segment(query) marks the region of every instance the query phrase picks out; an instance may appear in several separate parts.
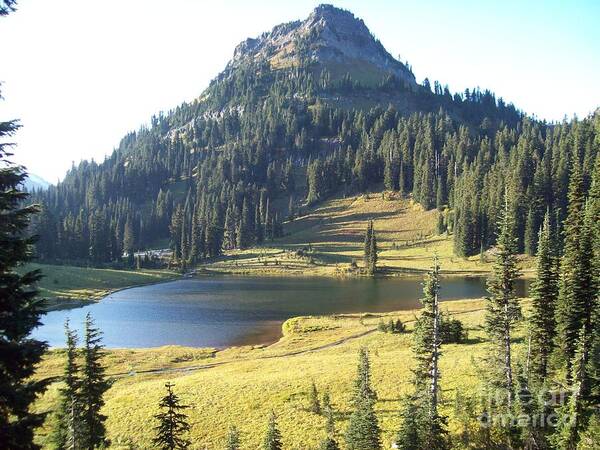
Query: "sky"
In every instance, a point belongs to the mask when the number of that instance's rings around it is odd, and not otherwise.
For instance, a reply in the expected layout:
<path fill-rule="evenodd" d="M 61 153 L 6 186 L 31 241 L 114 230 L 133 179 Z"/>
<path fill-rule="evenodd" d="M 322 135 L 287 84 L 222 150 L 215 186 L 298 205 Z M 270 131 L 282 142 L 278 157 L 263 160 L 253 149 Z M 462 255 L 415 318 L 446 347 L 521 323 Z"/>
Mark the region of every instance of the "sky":
<path fill-rule="evenodd" d="M 165 0 L 19 0 L 17 12 L 0 19 L 0 79 L 4 101 L 0 102 L 0 120 L 19 118 L 23 126 L 16 135 L 13 160 L 52 183 L 62 178 L 71 165 L 87 158 L 100 162 L 114 149 L 125 134 L 148 122 L 152 115 L 198 97 L 229 60 L 236 45 L 247 37 L 256 37 L 279 23 L 305 18 L 320 1 Z M 600 2 L 596 0 L 467 1 L 341 0 L 330 2 L 351 11 L 363 21 L 392 55 L 410 63 L 419 83 L 426 77 L 448 85 L 453 92 L 476 86 L 488 88 L 527 113 L 552 122 L 575 116 L 582 118 L 600 106 Z"/>

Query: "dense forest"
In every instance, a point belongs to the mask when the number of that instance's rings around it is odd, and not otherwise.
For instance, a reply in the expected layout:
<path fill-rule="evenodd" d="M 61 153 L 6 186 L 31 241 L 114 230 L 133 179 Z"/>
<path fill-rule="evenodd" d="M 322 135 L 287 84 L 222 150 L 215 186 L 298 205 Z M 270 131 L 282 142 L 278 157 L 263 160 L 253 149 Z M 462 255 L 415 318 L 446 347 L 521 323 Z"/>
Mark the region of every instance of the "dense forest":
<path fill-rule="evenodd" d="M 546 210 L 552 210 L 552 222 L 560 224 L 566 215 L 567 185 L 575 166 L 583 172 L 586 191 L 600 143 L 600 115 L 551 125 L 529 118 L 487 91 L 473 90 L 453 95 L 436 81 L 433 90 L 427 81 L 415 91 L 391 76 L 373 87 L 354 82 L 349 74 L 333 82 L 325 70 L 317 73 L 308 66 L 277 71 L 266 65 L 237 68 L 218 77 L 200 99 L 153 118 L 150 125 L 125 136 L 116 150 L 102 163 L 84 161 L 70 170 L 62 183 L 34 196 L 44 207 L 35 226 L 39 235 L 38 254 L 41 260 L 119 264 L 125 254 L 170 243 L 177 260 L 192 263 L 215 256 L 228 249 L 244 248 L 278 237 L 284 232 L 282 223 L 305 208 L 332 195 L 362 192 L 382 187 L 411 196 L 426 209 L 439 208 L 448 231 L 453 232 L 456 254 L 467 257 L 490 247 L 495 241 L 497 219 L 505 187 L 511 192 L 520 251 L 535 254 L 538 231 Z M 357 106 L 372 98 L 388 99 L 369 107 Z"/>

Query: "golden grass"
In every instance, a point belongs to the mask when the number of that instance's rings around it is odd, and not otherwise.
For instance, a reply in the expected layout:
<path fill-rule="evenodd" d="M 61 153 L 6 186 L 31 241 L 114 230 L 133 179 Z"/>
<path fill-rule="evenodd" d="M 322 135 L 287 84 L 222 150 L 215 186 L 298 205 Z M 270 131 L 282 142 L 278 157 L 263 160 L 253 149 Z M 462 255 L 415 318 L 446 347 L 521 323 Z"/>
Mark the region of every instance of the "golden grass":
<path fill-rule="evenodd" d="M 307 411 L 310 382 L 314 380 L 320 392 L 329 391 L 336 411 L 336 426 L 341 435 L 347 425 L 353 381 L 355 375 L 357 351 L 362 346 L 368 346 L 371 355 L 373 382 L 379 397 L 376 407 L 384 444 L 389 446 L 399 427 L 402 396 L 410 391 L 412 356 L 410 348 L 411 334 L 394 335 L 376 331 L 380 319 L 399 318 L 407 323 L 410 332 L 416 311 L 404 311 L 396 313 L 339 315 L 324 317 L 301 317 L 288 320 L 283 327 L 283 337 L 279 342 L 267 347 L 240 347 L 218 351 L 168 347 L 146 350 L 113 350 L 106 352 L 107 373 L 120 373 L 138 370 L 137 375 L 118 376 L 106 396 L 107 431 L 114 449 L 151 448 L 152 430 L 158 401 L 164 392 L 164 382 L 175 382 L 175 390 L 185 404 L 190 405 L 189 414 L 192 427 L 190 435 L 193 449 L 223 449 L 227 428 L 233 423 L 242 431 L 243 449 L 257 449 L 261 444 L 269 412 L 276 411 L 285 449 L 314 449 L 325 435 L 325 419 Z M 452 400 L 456 391 L 473 392 L 477 387 L 476 362 L 485 350 L 480 327 L 483 322 L 483 300 L 463 300 L 443 303 L 443 308 L 461 319 L 469 331 L 468 343 L 444 346 L 441 364 L 444 412 L 450 415 L 449 427 L 452 433 L 457 433 L 458 425 L 453 416 Z M 37 377 L 56 376 L 65 356 L 57 350 L 49 353 L 39 368 Z M 54 383 L 36 407 L 43 412 L 53 410 L 57 397 L 58 383 Z M 188 371 L 170 371 L 163 373 L 139 373 L 139 369 L 164 368 L 192 368 Z M 43 444 L 48 428 L 40 432 L 38 438 Z M 522 354 L 523 344 L 517 343 L 516 354 Z"/>
<path fill-rule="evenodd" d="M 349 275 L 352 261 L 362 266 L 364 232 L 369 220 L 373 220 L 379 247 L 379 264 L 382 274 L 391 276 L 424 271 L 429 269 L 434 253 L 440 258 L 442 272 L 462 274 L 481 274 L 491 271 L 493 257 L 487 252 L 482 260 L 479 255 L 467 259 L 454 256 L 452 236 L 434 234 L 438 215 L 437 210 L 424 211 L 421 206 L 410 199 L 400 198 L 396 193 L 380 192 L 345 198 L 336 198 L 325 201 L 292 222 L 286 222 L 284 226 L 286 237 L 249 250 L 228 252 L 226 256 L 214 262 L 202 266 L 204 270 L 229 273 L 265 275 L 310 275 L 336 276 Z M 533 258 L 522 256 L 521 261 L 525 275 L 531 275 L 533 266 Z M 301 257 L 296 254 L 297 249 L 310 249 L 308 256 Z"/>

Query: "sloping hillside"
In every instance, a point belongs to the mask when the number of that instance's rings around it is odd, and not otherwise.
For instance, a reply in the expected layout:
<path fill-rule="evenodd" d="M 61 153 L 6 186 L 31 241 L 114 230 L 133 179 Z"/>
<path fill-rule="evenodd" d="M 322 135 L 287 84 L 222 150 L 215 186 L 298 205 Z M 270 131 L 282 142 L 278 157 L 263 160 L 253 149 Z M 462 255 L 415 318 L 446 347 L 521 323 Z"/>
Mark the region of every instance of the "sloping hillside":
<path fill-rule="evenodd" d="M 378 245 L 380 274 L 391 276 L 424 271 L 429 268 L 434 254 L 439 256 L 443 272 L 449 273 L 487 273 L 491 268 L 491 255 L 486 253 L 481 257 L 460 258 L 454 255 L 452 237 L 446 234 L 436 236 L 437 210 L 426 211 L 412 199 L 402 198 L 396 193 L 383 191 L 348 197 L 335 197 L 310 209 L 293 221 L 284 223 L 285 237 L 245 251 L 232 251 L 215 261 L 200 266 L 201 270 L 251 274 L 342 275 L 356 274 L 351 268 L 353 261 L 360 268 L 363 264 L 364 235 L 369 221 L 373 219 Z M 532 258 L 522 257 L 522 263 L 527 273 L 532 266 Z"/>

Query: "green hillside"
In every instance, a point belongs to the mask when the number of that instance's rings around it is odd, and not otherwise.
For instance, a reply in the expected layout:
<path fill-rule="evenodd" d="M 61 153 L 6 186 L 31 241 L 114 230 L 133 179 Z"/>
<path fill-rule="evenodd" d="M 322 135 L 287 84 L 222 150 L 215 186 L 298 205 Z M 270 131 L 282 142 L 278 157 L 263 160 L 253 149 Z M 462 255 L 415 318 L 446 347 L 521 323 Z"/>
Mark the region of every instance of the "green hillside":
<path fill-rule="evenodd" d="M 486 252 L 483 256 L 457 257 L 453 250 L 453 236 L 446 234 L 436 235 L 437 210 L 424 211 L 420 205 L 393 192 L 383 191 L 327 200 L 308 210 L 302 216 L 284 224 L 285 236 L 263 245 L 245 250 L 234 250 L 217 259 L 197 266 L 200 271 L 269 275 L 305 275 L 350 276 L 358 275 L 358 271 L 352 269 L 352 262 L 356 263 L 359 268 L 363 266 L 364 236 L 369 220 L 373 220 L 379 248 L 379 276 L 398 276 L 403 274 L 424 272 L 429 269 L 433 255 L 438 255 L 444 273 L 481 274 L 491 271 L 492 256 Z M 534 259 L 523 254 L 521 261 L 525 275 L 530 275 Z"/>

